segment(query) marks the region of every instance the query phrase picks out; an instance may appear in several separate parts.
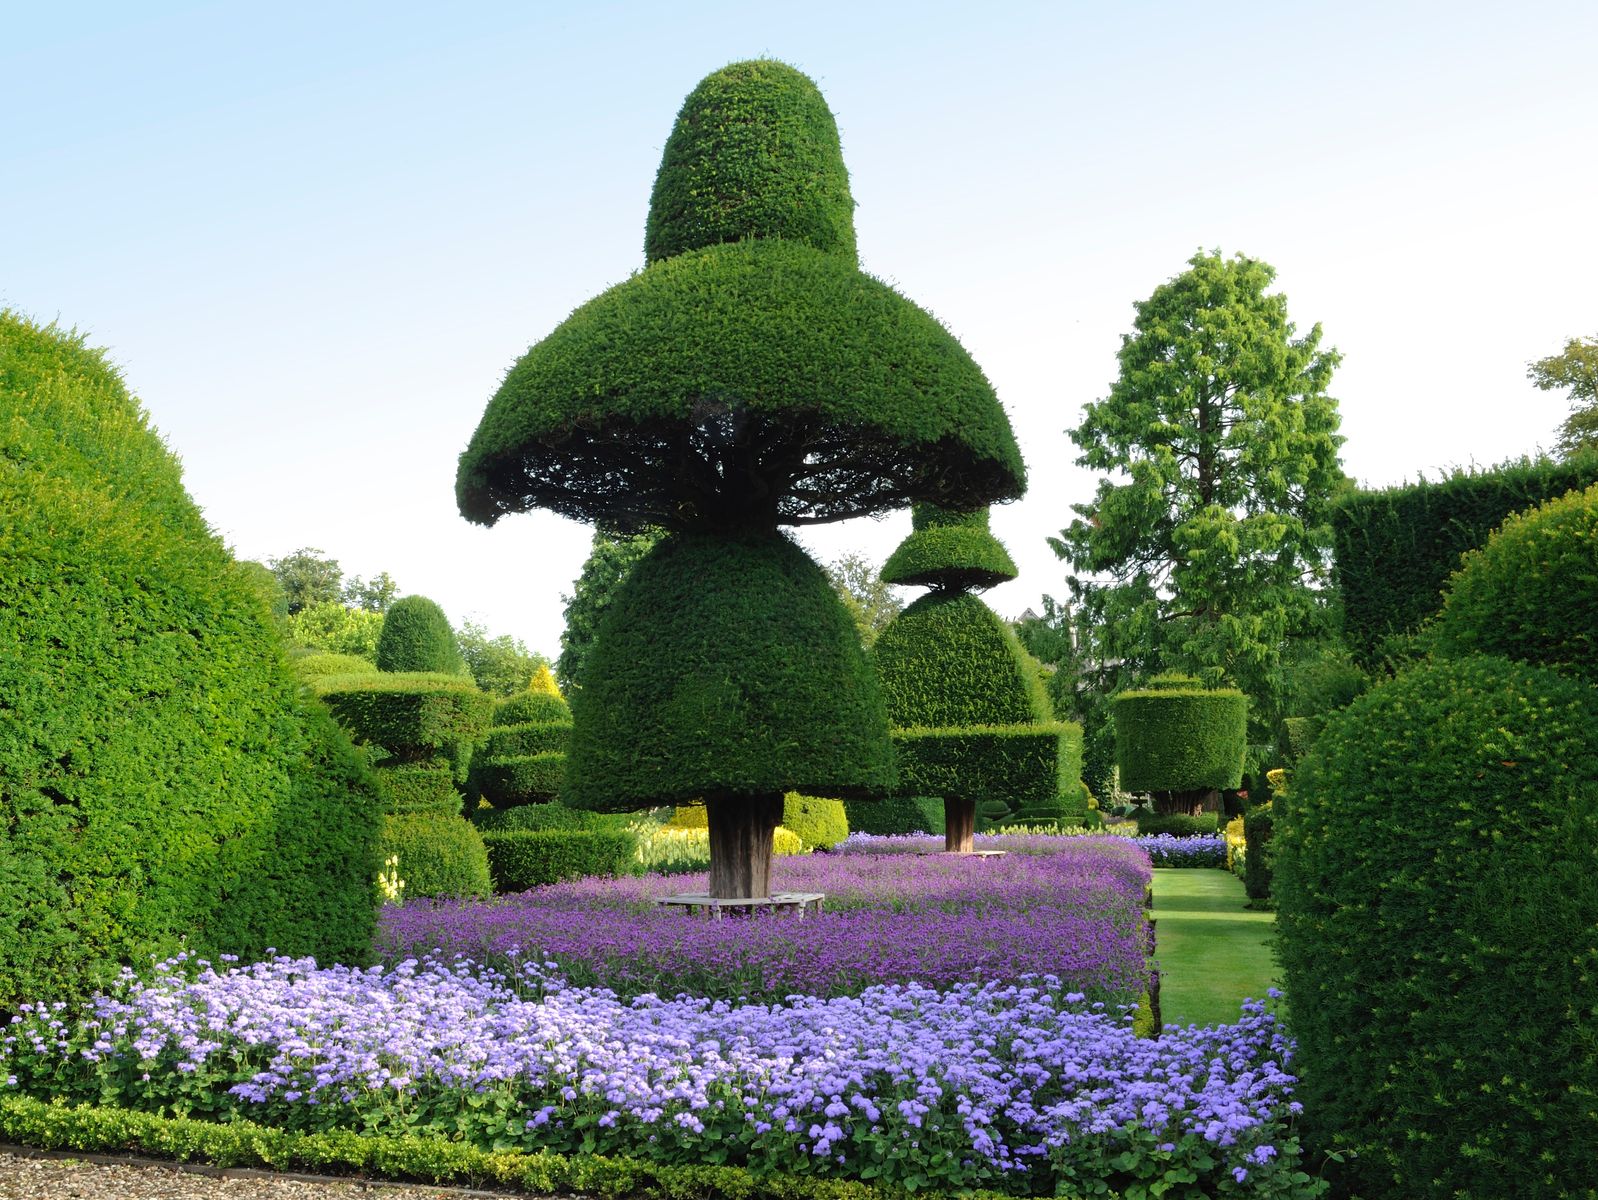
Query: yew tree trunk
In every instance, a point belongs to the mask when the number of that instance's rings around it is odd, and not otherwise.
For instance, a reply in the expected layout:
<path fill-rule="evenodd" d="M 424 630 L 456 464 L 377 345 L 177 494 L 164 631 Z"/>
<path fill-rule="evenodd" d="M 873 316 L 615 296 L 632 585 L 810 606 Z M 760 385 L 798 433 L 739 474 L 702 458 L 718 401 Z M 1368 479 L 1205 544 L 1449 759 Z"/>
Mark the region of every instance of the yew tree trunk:
<path fill-rule="evenodd" d="M 971 853 L 974 849 L 976 805 L 974 800 L 951 797 L 944 797 L 946 835 L 946 853 Z"/>
<path fill-rule="evenodd" d="M 783 794 L 733 795 L 706 798 L 710 848 L 709 894 L 716 899 L 747 899 L 768 897 L 774 832 L 781 819 L 783 808 Z"/>

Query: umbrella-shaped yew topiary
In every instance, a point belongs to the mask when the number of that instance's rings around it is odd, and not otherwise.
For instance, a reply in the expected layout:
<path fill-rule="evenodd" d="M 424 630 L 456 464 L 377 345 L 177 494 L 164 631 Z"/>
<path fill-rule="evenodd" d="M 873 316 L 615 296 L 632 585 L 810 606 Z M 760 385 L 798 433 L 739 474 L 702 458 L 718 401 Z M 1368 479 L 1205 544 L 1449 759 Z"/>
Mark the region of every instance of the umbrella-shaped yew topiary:
<path fill-rule="evenodd" d="M 704 797 L 712 833 L 711 893 L 721 898 L 766 895 L 771 839 L 787 790 L 845 798 L 883 794 L 893 777 L 883 704 L 853 627 L 820 569 L 778 529 L 878 513 L 918 500 L 970 507 L 1020 495 L 1025 475 L 1008 421 L 982 372 L 939 322 L 857 266 L 849 185 L 832 116 L 813 82 L 789 66 L 764 60 L 733 64 L 707 77 L 686 100 L 665 148 L 648 216 L 645 269 L 582 306 L 511 368 L 461 459 L 456 490 L 462 515 L 483 524 L 538 506 L 622 532 L 658 527 L 668 534 L 639 564 L 607 610 L 574 709 L 564 795 L 574 806 L 626 809 Z"/>

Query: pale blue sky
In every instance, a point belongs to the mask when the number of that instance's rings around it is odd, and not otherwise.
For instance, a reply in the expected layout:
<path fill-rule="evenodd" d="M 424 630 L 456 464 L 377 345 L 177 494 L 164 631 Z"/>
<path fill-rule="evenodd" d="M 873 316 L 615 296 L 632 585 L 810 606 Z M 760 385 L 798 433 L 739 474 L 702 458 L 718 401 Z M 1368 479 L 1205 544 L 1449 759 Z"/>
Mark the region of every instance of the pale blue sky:
<path fill-rule="evenodd" d="M 941 317 L 989 373 L 1009 411 L 1031 471 L 1032 491 L 993 519 L 1023 571 L 989 597 L 1008 616 L 1064 590 L 1064 569 L 1043 542 L 1093 490 L 1064 431 L 1109 385 L 1132 307 L 1202 246 L 1270 261 L 1301 328 L 1319 321 L 1346 361 L 1336 376 L 1350 474 L 1378 486 L 1458 464 L 1494 462 L 1550 444 L 1566 403 L 1527 384 L 1524 365 L 1597 328 L 1598 4 L 1559 4 L 664 4 L 6 5 L 0 29 L 0 304 L 81 328 L 111 353 L 185 465 L 187 485 L 240 557 L 264 558 L 319 546 L 357 575 L 389 570 L 402 586 L 555 654 L 561 602 L 586 553 L 588 530 L 545 513 L 471 527 L 453 509 L 454 463 L 506 367 L 581 302 L 638 268 L 650 182 L 677 106 L 702 75 L 732 60 L 769 54 L 816 78 L 837 117 L 854 186 L 862 264 Z M 852 548 L 882 559 L 909 527 L 904 514 L 806 531 L 803 540 L 823 560 Z"/>

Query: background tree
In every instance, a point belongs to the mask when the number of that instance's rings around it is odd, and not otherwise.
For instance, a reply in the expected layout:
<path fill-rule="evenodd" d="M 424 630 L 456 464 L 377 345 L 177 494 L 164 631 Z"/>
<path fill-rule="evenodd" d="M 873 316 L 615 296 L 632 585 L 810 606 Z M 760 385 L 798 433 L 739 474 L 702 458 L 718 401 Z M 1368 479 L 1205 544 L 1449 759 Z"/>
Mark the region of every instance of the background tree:
<path fill-rule="evenodd" d="M 600 622 L 617 589 L 630 573 L 634 565 L 650 551 L 663 535 L 658 529 L 630 535 L 618 535 L 595 530 L 590 551 L 570 595 L 563 595 L 566 624 L 561 636 L 561 651 L 554 668 L 561 688 L 568 693 L 581 686 L 583 671 Z"/>
<path fill-rule="evenodd" d="M 385 613 L 398 594 L 398 585 L 387 572 L 383 571 L 368 581 L 355 577 L 345 584 L 343 590 L 343 599 L 346 604 L 368 612 Z"/>
<path fill-rule="evenodd" d="M 313 652 L 355 655 L 375 662 L 378 639 L 384 623 L 383 614 L 349 606 L 337 601 L 320 601 L 306 606 L 287 619 L 289 638 L 294 645 Z"/>
<path fill-rule="evenodd" d="M 304 547 L 282 558 L 268 560 L 268 565 L 281 585 L 288 601 L 288 614 L 292 616 L 311 604 L 322 602 L 335 602 L 341 600 L 342 569 L 336 560 L 326 557 L 320 549 Z"/>
<path fill-rule="evenodd" d="M 1584 449 L 1598 449 L 1598 337 L 1569 339 L 1561 353 L 1528 364 L 1528 376 L 1539 389 L 1547 391 L 1568 390 L 1573 410 L 1559 428 L 1555 447 L 1567 458 Z"/>
<path fill-rule="evenodd" d="M 507 634 L 490 637 L 485 627 L 468 619 L 464 621 L 456 636 L 459 648 L 474 679 L 482 690 L 498 696 L 510 696 L 527 688 L 540 667 L 548 665 L 548 660 L 540 653 L 530 651 L 522 641 Z"/>
<path fill-rule="evenodd" d="M 503 514 L 541 506 L 625 534 L 660 526 L 668 531 L 616 591 L 578 676 L 563 797 L 577 807 L 625 810 L 704 797 L 711 837 L 710 893 L 723 899 L 767 895 L 772 839 L 788 791 L 846 799 L 884 795 L 894 775 L 885 709 L 854 627 L 821 570 L 780 529 L 880 513 L 918 500 L 967 509 L 1020 495 L 1025 474 L 1009 423 L 981 370 L 937 321 L 858 267 L 849 184 L 834 119 L 813 82 L 787 65 L 764 60 L 731 64 L 705 78 L 688 97 L 666 142 L 645 228 L 646 268 L 582 306 L 511 368 L 460 460 L 456 499 L 465 518 L 491 525 Z"/>
<path fill-rule="evenodd" d="M 1106 472 L 1091 503 L 1073 506 L 1079 517 L 1050 544 L 1072 565 L 1071 592 L 1097 636 L 1099 660 L 1125 674 L 1177 668 L 1213 684 L 1230 677 L 1268 711 L 1277 668 L 1288 639 L 1317 628 L 1323 614 L 1331 539 L 1327 503 L 1345 481 L 1339 465 L 1338 406 L 1325 392 L 1339 355 L 1320 346 L 1321 326 L 1296 339 L 1283 295 L 1265 293 L 1275 271 L 1256 259 L 1199 252 L 1184 271 L 1137 305 L 1133 332 L 1122 338 L 1119 377 L 1106 398 L 1086 406 L 1083 422 L 1069 434 L 1082 451 L 1078 464 Z"/>
<path fill-rule="evenodd" d="M 827 576 L 859 631 L 863 645 L 869 649 L 887 626 L 904 608 L 903 602 L 879 576 L 880 567 L 859 553 L 850 551 L 824 566 Z"/>

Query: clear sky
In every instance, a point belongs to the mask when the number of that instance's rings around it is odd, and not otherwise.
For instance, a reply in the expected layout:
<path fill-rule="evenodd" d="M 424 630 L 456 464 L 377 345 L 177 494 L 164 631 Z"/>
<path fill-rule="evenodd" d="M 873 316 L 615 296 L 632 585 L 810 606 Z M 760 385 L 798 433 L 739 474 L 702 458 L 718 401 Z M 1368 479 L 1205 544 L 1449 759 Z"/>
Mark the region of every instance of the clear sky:
<path fill-rule="evenodd" d="M 737 58 L 780 57 L 816 78 L 837 117 L 854 190 L 862 265 L 941 317 L 984 367 L 1009 411 L 1032 475 L 1029 495 L 993 515 L 1023 574 L 988 597 L 1007 616 L 1063 591 L 1065 570 L 1044 542 L 1094 490 L 1064 431 L 1109 387 L 1133 305 L 1205 247 L 1267 260 L 1301 330 L 1318 322 L 1345 360 L 1330 389 L 1342 404 L 1345 469 L 1372 486 L 1550 446 L 1567 403 L 1528 384 L 1525 364 L 1597 329 L 1598 3 L 905 3 L 679 3 L 6 4 L 0 28 L 0 304 L 80 329 L 109 350 L 184 465 L 189 489 L 239 557 L 264 559 L 318 546 L 355 575 L 388 570 L 407 591 L 555 654 L 562 604 L 588 547 L 588 529 L 543 512 L 472 527 L 454 510 L 454 465 L 506 368 L 579 304 L 640 267 L 649 188 L 675 111 L 702 75 Z M 880 561 L 909 529 L 907 514 L 807 530 L 801 539 L 822 560 L 855 549 Z"/>

